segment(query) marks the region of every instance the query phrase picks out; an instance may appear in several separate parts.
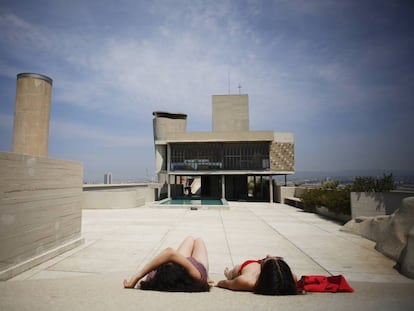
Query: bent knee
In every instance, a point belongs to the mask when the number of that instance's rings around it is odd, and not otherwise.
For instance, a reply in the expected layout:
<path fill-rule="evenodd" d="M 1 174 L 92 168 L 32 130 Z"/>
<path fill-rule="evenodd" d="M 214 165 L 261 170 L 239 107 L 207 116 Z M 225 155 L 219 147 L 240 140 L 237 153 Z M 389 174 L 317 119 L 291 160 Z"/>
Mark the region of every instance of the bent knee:
<path fill-rule="evenodd" d="M 198 247 L 203 246 L 201 247 L 206 248 L 205 243 L 203 239 L 199 237 L 200 238 L 196 238 L 194 241 L 194 244 L 200 246 Z"/>
<path fill-rule="evenodd" d="M 189 242 L 193 242 L 194 243 L 196 239 L 192 236 L 187 236 L 185 239 L 185 241 Z"/>

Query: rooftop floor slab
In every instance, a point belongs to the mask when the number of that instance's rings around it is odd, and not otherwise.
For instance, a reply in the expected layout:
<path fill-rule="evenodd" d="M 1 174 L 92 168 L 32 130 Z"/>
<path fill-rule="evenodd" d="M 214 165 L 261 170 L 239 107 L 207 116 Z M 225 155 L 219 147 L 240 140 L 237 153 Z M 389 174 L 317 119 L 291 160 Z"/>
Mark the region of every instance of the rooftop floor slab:
<path fill-rule="evenodd" d="M 412 310 L 414 306 L 414 281 L 400 274 L 393 267 L 396 263 L 375 250 L 373 242 L 358 236 L 340 231 L 341 225 L 320 216 L 283 204 L 229 202 L 229 209 L 154 208 L 149 205 L 132 209 L 98 210 L 82 210 L 82 235 L 85 240 L 84 244 L 52 259 L 5 282 L 0 282 L 0 310 L 131 310 L 143 309 L 150 310 L 300 310 L 319 310 L 326 307 L 333 310 Z M 176 247 L 188 235 L 204 238 L 209 252 L 210 273 L 213 280 L 220 280 L 225 267 L 235 265 L 247 259 L 263 258 L 267 254 L 283 256 L 296 275 L 332 275 L 343 274 L 354 289 L 355 293 L 308 293 L 303 295 L 287 297 L 269 297 L 240 292 L 235 292 L 213 287 L 210 293 L 165 293 L 122 289 L 122 280 L 128 277 L 166 246 Z"/>

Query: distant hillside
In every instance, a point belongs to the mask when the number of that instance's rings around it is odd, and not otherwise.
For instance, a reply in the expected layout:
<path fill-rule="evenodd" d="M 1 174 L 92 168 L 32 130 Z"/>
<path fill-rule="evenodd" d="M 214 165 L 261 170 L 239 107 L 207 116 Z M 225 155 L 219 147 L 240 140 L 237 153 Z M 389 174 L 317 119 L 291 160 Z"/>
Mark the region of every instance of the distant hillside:
<path fill-rule="evenodd" d="M 364 176 L 381 177 L 385 174 L 393 174 L 394 177 L 414 177 L 414 170 L 391 170 L 375 169 L 371 170 L 365 169 L 360 170 L 350 170 L 328 171 L 299 171 L 295 172 L 295 174 L 290 176 L 290 179 L 294 179 L 317 178 L 328 178 L 332 179 L 335 177 L 351 177 Z"/>
<path fill-rule="evenodd" d="M 381 178 L 385 174 L 392 174 L 395 183 L 398 189 L 410 189 L 410 190 L 414 188 L 414 170 L 407 171 L 397 170 L 384 170 L 379 169 L 375 170 L 352 170 L 330 171 L 298 171 L 293 175 L 289 175 L 287 178 L 288 181 L 296 183 L 301 183 L 318 184 L 326 180 L 336 180 L 343 184 L 348 184 L 353 183 L 355 177 L 368 177 Z"/>

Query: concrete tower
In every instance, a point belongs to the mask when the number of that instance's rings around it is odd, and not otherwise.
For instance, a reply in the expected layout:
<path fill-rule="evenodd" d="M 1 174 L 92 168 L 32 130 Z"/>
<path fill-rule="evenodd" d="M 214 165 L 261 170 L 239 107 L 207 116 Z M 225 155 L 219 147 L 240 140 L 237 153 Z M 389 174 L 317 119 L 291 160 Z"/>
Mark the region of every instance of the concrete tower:
<path fill-rule="evenodd" d="M 49 129 L 52 79 L 43 75 L 32 73 L 21 73 L 17 75 L 17 81 L 15 107 L 14 122 L 13 143 L 12 152 L 43 157 L 48 157 L 48 151 Z"/>
<path fill-rule="evenodd" d="M 248 94 L 241 94 L 237 95 L 212 95 L 212 118 L 213 132 L 230 132 L 249 131 L 249 119 Z"/>
<path fill-rule="evenodd" d="M 158 176 L 158 182 L 163 183 L 165 182 L 167 167 L 167 146 L 165 141 L 168 137 L 168 133 L 186 132 L 187 115 L 182 113 L 172 113 L 166 112 L 156 111 L 152 113 L 154 114 L 153 123 L 153 128 L 155 148 L 155 158 L 156 172 Z"/>

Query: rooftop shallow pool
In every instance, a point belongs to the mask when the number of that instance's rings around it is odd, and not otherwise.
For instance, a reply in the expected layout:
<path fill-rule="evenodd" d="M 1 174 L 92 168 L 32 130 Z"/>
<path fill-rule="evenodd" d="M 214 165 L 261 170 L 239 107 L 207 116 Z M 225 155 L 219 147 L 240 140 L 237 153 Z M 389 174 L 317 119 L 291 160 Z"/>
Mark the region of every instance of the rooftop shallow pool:
<path fill-rule="evenodd" d="M 227 205 L 227 202 L 223 202 L 223 200 L 219 199 L 168 199 L 164 201 L 159 204 L 166 205 Z"/>

